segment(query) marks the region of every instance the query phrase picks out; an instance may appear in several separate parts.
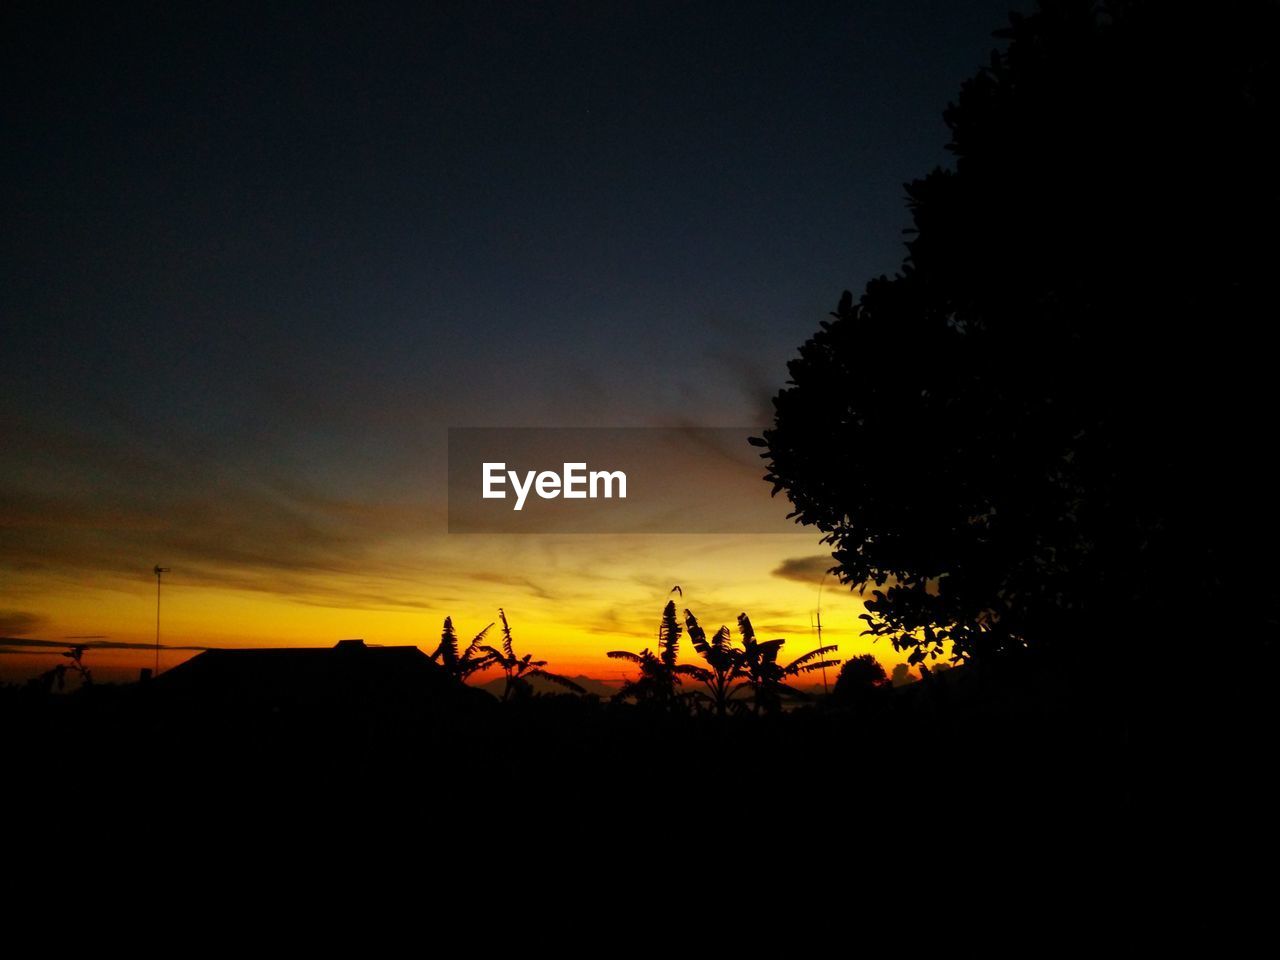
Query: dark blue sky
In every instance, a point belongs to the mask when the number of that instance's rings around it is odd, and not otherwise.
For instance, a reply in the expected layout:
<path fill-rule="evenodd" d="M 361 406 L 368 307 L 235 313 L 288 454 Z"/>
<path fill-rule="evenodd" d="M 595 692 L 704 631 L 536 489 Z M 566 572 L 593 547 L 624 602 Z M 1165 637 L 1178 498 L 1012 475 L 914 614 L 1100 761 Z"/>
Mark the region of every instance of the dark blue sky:
<path fill-rule="evenodd" d="M 447 425 L 737 424 L 760 421 L 793 353 L 847 288 L 898 265 L 906 216 L 901 183 L 946 160 L 941 109 L 985 59 L 1010 2 L 456 4 L 169 4 L 6 7 L 3 29 L 3 190 L 4 496 L 63 498 L 91 510 L 115 497 L 165 499 L 173 487 L 201 483 L 394 492 L 442 478 L 434 469 Z"/>

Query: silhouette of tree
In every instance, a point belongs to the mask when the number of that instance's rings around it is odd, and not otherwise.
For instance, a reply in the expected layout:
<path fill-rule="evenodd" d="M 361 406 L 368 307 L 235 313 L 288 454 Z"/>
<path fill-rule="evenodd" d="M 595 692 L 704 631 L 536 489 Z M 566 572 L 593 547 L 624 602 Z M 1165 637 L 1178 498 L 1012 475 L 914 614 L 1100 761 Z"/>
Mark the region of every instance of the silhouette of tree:
<path fill-rule="evenodd" d="M 664 609 L 657 637 L 658 654 L 646 648 L 636 654 L 626 651 L 609 651 L 606 655 L 610 658 L 628 661 L 640 667 L 637 679 L 627 681 L 614 696 L 615 700 L 632 699 L 669 708 L 686 699 L 678 691 L 682 676 L 696 676 L 699 668 L 677 663 L 679 641 L 682 631 L 674 601 L 668 601 Z"/>
<path fill-rule="evenodd" d="M 488 655 L 494 663 L 502 668 L 506 679 L 502 699 L 504 703 L 514 695 L 521 697 L 532 696 L 534 691 L 527 678 L 538 677 L 577 693 L 585 694 L 585 689 L 571 679 L 543 669 L 548 661 L 533 659 L 529 653 L 522 657 L 516 654 L 511 630 L 504 611 L 501 607 L 499 612 L 503 635 L 502 650 L 489 646 L 480 646 L 480 651 Z"/>
<path fill-rule="evenodd" d="M 859 701 L 875 690 L 889 684 L 889 678 L 880 662 L 870 653 L 848 659 L 842 666 L 837 677 L 832 694 L 834 700 L 847 703 Z"/>
<path fill-rule="evenodd" d="M 743 676 L 743 659 L 741 651 L 733 647 L 729 629 L 722 625 L 709 641 L 693 613 L 686 609 L 686 625 L 690 640 L 695 650 L 707 663 L 707 668 L 697 667 L 691 674 L 708 688 L 708 696 L 717 715 L 723 716 L 727 713 L 733 693 L 744 685 L 736 682 Z"/>
<path fill-rule="evenodd" d="M 833 645 L 819 647 L 785 665 L 778 663 L 778 655 L 785 639 L 757 640 L 753 627 L 746 613 L 739 613 L 738 623 L 742 649 L 740 653 L 741 670 L 752 693 L 752 703 L 756 713 L 774 712 L 780 709 L 782 699 L 804 699 L 808 694 L 784 682 L 788 678 L 794 678 L 809 672 L 839 665 L 840 659 L 824 659 L 827 654 L 838 649 Z"/>
<path fill-rule="evenodd" d="M 471 675 L 495 663 L 495 659 L 492 654 L 484 652 L 481 642 L 494 624 L 489 624 L 476 635 L 461 654 L 459 654 L 457 636 L 450 617 L 446 617 L 443 625 L 440 643 L 436 650 L 430 655 L 432 660 L 438 663 L 459 683 L 466 683 Z"/>
<path fill-rule="evenodd" d="M 1234 622 L 1256 624 L 1258 636 L 1276 635 L 1278 552 L 1251 547 L 1274 541 L 1280 522 L 1257 416 L 1272 405 L 1270 359 L 1257 318 L 1269 315 L 1280 197 L 1269 147 L 1280 113 L 1280 70 L 1270 42 L 1280 26 L 1280 4 L 1230 1 L 1215 8 L 1125 0 L 1058 0 L 997 34 L 1009 42 L 946 109 L 955 170 L 936 170 L 906 187 L 913 227 L 900 273 L 870 281 L 858 301 L 849 292 L 789 366 L 790 381 L 775 399 L 775 424 L 760 437 L 775 492 L 786 491 L 798 522 L 814 525 L 830 543 L 841 581 L 869 593 L 868 633 L 887 637 L 915 663 L 942 655 L 988 658 L 1027 650 L 1069 651 L 1079 639 L 1099 634 L 1185 637 L 1183 594 L 1189 576 L 1206 596 L 1231 596 Z M 1241 566 L 1261 589 L 1239 587 Z"/>

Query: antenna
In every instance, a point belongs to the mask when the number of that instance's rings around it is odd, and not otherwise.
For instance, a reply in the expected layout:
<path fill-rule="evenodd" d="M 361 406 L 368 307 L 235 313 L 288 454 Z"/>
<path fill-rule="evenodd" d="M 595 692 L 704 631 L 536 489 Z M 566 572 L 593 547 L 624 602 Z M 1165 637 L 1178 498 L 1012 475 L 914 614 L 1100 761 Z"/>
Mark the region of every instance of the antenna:
<path fill-rule="evenodd" d="M 819 649 L 823 646 L 822 636 L 821 613 L 821 603 L 822 591 L 826 579 L 830 572 L 828 569 L 819 585 L 817 608 L 816 613 L 816 625 L 818 644 Z M 824 695 L 829 695 L 828 681 L 825 663 L 826 663 L 826 655 L 822 654 L 819 659 L 822 664 L 822 672 L 824 691 Z"/>
<path fill-rule="evenodd" d="M 159 673 L 160 655 L 160 596 L 161 580 L 162 574 L 171 572 L 170 568 L 162 567 L 157 564 L 153 569 L 157 582 L 156 609 L 156 625 L 155 658 L 154 676 L 158 677 Z"/>

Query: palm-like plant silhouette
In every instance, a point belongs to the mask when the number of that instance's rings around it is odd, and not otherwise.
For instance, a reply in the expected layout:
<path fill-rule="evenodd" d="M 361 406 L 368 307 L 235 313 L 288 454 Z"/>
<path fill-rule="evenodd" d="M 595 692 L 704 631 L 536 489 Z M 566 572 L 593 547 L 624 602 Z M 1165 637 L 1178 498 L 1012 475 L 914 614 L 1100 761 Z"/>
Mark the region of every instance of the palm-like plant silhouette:
<path fill-rule="evenodd" d="M 709 640 L 693 613 L 686 608 L 686 626 L 694 650 L 707 662 L 707 667 L 695 667 L 693 675 L 707 687 L 708 693 L 704 695 L 710 700 L 717 714 L 723 716 L 727 713 L 732 695 L 744 685 L 738 682 L 744 675 L 742 652 L 732 645 L 729 628 L 722 625 Z"/>
<path fill-rule="evenodd" d="M 680 675 L 696 675 L 699 667 L 677 664 L 678 649 L 682 628 L 677 617 L 674 601 L 669 601 L 664 610 L 658 633 L 658 654 L 646 648 L 638 653 L 623 651 L 607 651 L 608 658 L 630 661 L 640 667 L 640 676 L 626 682 L 614 696 L 615 700 L 627 699 L 670 706 L 679 699 L 677 688 L 681 685 Z"/>
<path fill-rule="evenodd" d="M 457 635 L 450 617 L 445 617 L 439 646 L 430 656 L 432 660 L 438 663 L 458 682 L 465 683 L 471 675 L 493 664 L 494 658 L 481 646 L 481 642 L 493 625 L 493 622 L 483 628 L 470 642 L 463 652 L 459 655 Z"/>
<path fill-rule="evenodd" d="M 544 669 L 547 661 L 533 659 L 531 653 L 520 657 L 514 651 L 512 632 L 504 611 L 500 607 L 499 612 L 503 635 L 502 650 L 489 646 L 480 646 L 480 650 L 490 656 L 490 662 L 502 667 L 506 679 L 502 699 L 505 703 L 514 693 L 520 696 L 532 696 L 533 689 L 527 678 L 538 677 L 580 694 L 586 694 L 585 689 L 570 679 Z"/>
<path fill-rule="evenodd" d="M 756 712 L 771 712 L 780 708 L 782 698 L 801 698 L 807 696 L 803 692 L 787 684 L 785 679 L 831 666 L 839 666 L 840 659 L 823 659 L 827 654 L 838 649 L 833 645 L 819 647 L 784 665 L 778 662 L 778 653 L 786 640 L 782 639 L 758 641 L 746 612 L 738 615 L 739 631 L 743 648 L 740 653 L 742 673 L 752 692 L 752 701 Z"/>
<path fill-rule="evenodd" d="M 69 670 L 79 674 L 83 686 L 91 686 L 93 681 L 90 669 L 84 665 L 82 659 L 87 647 L 83 645 L 75 645 L 61 655 L 71 662 L 60 664 L 34 678 L 30 685 L 41 689 L 46 693 L 51 692 L 55 686 L 60 691 L 65 689 L 66 675 Z"/>

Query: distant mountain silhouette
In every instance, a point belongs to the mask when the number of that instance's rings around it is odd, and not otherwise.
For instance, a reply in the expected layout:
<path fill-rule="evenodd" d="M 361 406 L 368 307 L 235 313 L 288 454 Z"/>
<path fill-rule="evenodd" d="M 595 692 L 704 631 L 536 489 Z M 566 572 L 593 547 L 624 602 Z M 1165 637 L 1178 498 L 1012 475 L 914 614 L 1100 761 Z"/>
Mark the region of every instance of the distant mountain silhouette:
<path fill-rule="evenodd" d="M 604 698 L 611 698 L 617 691 L 619 686 L 582 674 L 570 678 L 589 693 Z M 528 679 L 535 694 L 562 694 L 566 692 L 563 687 L 534 675 Z M 501 699 L 506 682 L 505 678 L 499 677 L 482 684 L 477 685 L 476 689 L 486 691 Z"/>

